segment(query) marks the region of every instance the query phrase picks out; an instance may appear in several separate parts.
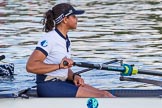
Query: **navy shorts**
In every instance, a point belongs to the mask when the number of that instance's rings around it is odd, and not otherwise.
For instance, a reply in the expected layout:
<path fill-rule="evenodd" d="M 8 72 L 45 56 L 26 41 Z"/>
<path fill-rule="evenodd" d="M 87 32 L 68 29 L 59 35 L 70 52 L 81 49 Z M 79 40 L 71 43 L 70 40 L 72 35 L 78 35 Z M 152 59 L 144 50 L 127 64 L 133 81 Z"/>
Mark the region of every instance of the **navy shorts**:
<path fill-rule="evenodd" d="M 76 86 L 75 85 L 72 81 L 63 81 L 57 80 L 59 81 L 50 81 L 39 83 L 37 85 L 37 92 L 39 97 L 76 97 L 76 94 L 78 90 L 78 87 Z"/>

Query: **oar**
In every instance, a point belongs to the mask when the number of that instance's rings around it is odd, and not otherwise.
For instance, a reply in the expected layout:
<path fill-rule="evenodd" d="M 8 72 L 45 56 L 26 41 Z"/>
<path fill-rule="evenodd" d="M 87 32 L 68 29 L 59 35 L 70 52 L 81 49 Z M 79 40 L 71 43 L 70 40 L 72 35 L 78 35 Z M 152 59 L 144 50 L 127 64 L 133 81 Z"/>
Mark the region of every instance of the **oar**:
<path fill-rule="evenodd" d="M 1 55 L 0 57 L 0 61 L 4 59 L 5 59 L 5 55 Z"/>
<path fill-rule="evenodd" d="M 76 73 L 76 74 L 80 74 L 94 69 L 95 68 L 90 68 L 82 70 L 81 70 L 77 72 Z M 110 64 L 120 61 L 118 59 L 114 59 L 116 60 L 109 61 L 102 64 L 108 64 L 106 65 Z"/>
<path fill-rule="evenodd" d="M 152 79 L 138 78 L 134 78 L 121 76 L 120 79 L 120 81 L 128 81 L 139 82 L 151 84 L 156 85 L 162 87 L 162 81 L 152 80 Z"/>
<path fill-rule="evenodd" d="M 121 66 L 112 66 L 105 64 L 97 64 L 82 62 L 74 62 L 74 63 L 73 65 L 81 67 L 84 67 L 98 69 L 103 70 L 116 71 L 121 72 L 121 75 L 126 76 L 131 76 L 133 74 L 138 74 L 136 73 L 150 75 L 162 76 L 162 72 L 156 71 L 144 70 L 135 68 L 134 66 L 126 64 L 124 64 Z M 64 61 L 64 65 L 68 65 L 68 62 Z"/>

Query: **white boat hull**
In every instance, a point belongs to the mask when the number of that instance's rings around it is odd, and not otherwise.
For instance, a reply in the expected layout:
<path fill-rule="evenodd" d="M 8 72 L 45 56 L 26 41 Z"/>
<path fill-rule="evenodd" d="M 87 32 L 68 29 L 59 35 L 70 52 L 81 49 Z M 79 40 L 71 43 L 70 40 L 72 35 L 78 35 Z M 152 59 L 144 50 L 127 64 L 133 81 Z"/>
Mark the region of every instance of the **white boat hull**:
<path fill-rule="evenodd" d="M 31 98 L 27 99 L 17 98 L 2 98 L 4 99 L 0 99 L 0 107 L 3 108 L 88 108 L 87 106 L 87 102 L 89 98 Z M 162 99 L 160 98 L 96 98 L 98 102 L 99 105 L 98 108 L 161 108 L 162 106 Z"/>

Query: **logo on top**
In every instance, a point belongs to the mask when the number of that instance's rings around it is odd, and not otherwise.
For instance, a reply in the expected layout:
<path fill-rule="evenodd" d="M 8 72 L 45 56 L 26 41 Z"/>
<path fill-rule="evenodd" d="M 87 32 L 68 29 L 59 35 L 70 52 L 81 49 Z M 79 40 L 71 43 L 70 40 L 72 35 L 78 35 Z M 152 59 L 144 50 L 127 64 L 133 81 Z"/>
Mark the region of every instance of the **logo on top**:
<path fill-rule="evenodd" d="M 44 40 L 41 42 L 41 46 L 46 47 L 48 46 L 48 44 L 47 40 Z"/>

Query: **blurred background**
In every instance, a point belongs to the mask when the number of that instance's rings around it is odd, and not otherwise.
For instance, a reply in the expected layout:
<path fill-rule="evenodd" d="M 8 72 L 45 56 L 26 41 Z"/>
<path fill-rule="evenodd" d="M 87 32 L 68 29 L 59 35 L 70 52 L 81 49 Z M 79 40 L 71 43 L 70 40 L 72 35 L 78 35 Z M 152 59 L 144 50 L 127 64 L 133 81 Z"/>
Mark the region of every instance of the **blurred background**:
<path fill-rule="evenodd" d="M 72 43 L 72 58 L 76 61 L 80 61 L 97 62 L 101 63 L 109 61 L 116 58 L 119 59 L 123 59 L 124 63 L 135 64 L 139 68 L 151 70 L 155 70 L 162 71 L 162 0 L 93 0 L 27 0 L 0 0 L 0 55 L 5 55 L 6 59 L 0 62 L 1 64 L 10 63 L 15 63 L 15 73 L 14 78 L 10 79 L 4 79 L 0 78 L 0 88 L 7 89 L 11 91 L 21 89 L 25 87 L 30 87 L 35 85 L 35 74 L 27 73 L 25 68 L 28 58 L 35 48 L 37 42 L 44 33 L 42 30 L 43 26 L 42 26 L 41 22 L 43 15 L 47 10 L 52 8 L 55 4 L 65 2 L 71 3 L 76 9 L 81 9 L 85 10 L 85 14 L 78 16 L 78 28 L 75 30 L 69 32 L 68 34 L 71 39 Z M 124 82 L 119 81 L 120 74 L 115 72 L 96 70 L 81 74 L 85 81 L 85 82 L 93 86 L 101 89 L 120 88 L 160 88 L 150 84 L 131 82 L 124 81 Z M 148 78 L 153 79 L 162 80 L 162 77 L 143 75 L 136 75 L 136 77 L 143 78 Z M 82 68 L 77 67 L 73 67 L 74 71 L 82 70 Z"/>

